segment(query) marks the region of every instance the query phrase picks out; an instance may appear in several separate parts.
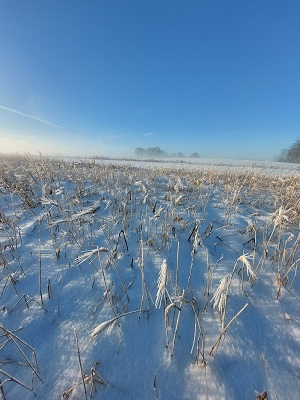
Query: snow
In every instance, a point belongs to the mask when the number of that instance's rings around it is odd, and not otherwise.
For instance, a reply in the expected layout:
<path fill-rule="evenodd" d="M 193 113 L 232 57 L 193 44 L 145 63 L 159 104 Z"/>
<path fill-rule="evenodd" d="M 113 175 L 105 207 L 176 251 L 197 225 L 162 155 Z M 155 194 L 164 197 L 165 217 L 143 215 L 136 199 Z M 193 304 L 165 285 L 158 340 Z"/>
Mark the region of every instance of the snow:
<path fill-rule="evenodd" d="M 207 169 L 213 169 L 221 171 L 228 170 L 228 169 L 238 171 L 245 171 L 245 169 L 249 169 L 255 172 L 264 173 L 272 175 L 292 175 L 299 174 L 300 170 L 300 165 L 293 163 L 285 163 L 270 161 L 261 161 L 230 159 L 220 159 L 202 158 L 198 159 L 188 158 L 179 158 L 181 159 L 167 158 L 165 159 L 161 158 L 148 161 L 150 160 L 128 159 L 119 159 L 113 160 L 109 159 L 93 160 L 93 162 L 99 163 L 103 165 L 108 165 L 112 164 L 116 165 L 131 166 L 143 168 L 161 168 L 184 169 L 192 170 Z M 82 158 L 81 161 L 91 161 L 89 158 Z"/>
<path fill-rule="evenodd" d="M 160 162 L 87 160 L 31 159 L 0 159 L 0 378 L 3 390 L 0 396 L 6 399 L 85 399 L 80 363 L 85 379 L 87 398 L 100 399 L 254 399 L 266 390 L 269 399 L 298 399 L 300 390 L 300 280 L 297 271 L 299 256 L 299 171 L 296 166 L 276 163 L 254 165 L 249 163 L 216 161 Z M 252 185 L 251 176 L 259 183 Z M 6 381 L 10 375 L 15 381 Z"/>

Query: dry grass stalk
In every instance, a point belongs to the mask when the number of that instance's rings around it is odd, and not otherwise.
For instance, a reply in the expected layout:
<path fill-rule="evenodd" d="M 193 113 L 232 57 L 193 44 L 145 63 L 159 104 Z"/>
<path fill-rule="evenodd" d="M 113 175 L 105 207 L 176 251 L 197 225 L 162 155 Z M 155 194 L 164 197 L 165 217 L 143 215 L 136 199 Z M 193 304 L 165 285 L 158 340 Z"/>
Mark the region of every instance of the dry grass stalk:
<path fill-rule="evenodd" d="M 85 381 L 82 366 L 80 352 L 78 340 L 78 337 L 77 332 L 75 327 L 74 332 L 75 336 L 76 344 L 77 353 L 79 362 L 81 375 L 82 379 L 82 383 L 83 383 L 85 399 L 87 400 L 87 395 Z"/>
<path fill-rule="evenodd" d="M 1 378 L 0 381 L 0 388 L 1 394 L 3 398 L 3 400 L 7 400 L 6 399 L 2 385 Z"/>
<path fill-rule="evenodd" d="M 178 277 L 179 265 L 179 258 L 180 246 L 180 242 L 178 241 L 177 249 L 176 264 L 176 277 L 175 292 L 176 296 L 179 295 Z"/>
<path fill-rule="evenodd" d="M 215 293 L 210 302 L 213 302 L 213 308 L 218 308 L 218 311 L 222 316 L 226 308 L 228 291 L 228 285 L 230 282 L 230 277 L 228 276 L 224 276 L 220 281 L 220 283 Z"/>
<path fill-rule="evenodd" d="M 108 294 L 108 293 L 111 289 L 113 286 L 113 282 L 111 282 L 108 287 L 108 289 L 107 291 L 106 289 L 104 293 L 95 307 L 94 312 L 93 310 L 93 315 L 97 310 L 97 309 L 104 299 L 107 298 Z"/>
<path fill-rule="evenodd" d="M 128 312 L 122 314 L 111 319 L 103 322 L 96 326 L 91 333 L 91 336 L 94 337 L 98 335 L 111 325 L 116 321 L 121 318 L 128 315 L 135 313 L 140 312 L 140 310 L 137 310 Z"/>
<path fill-rule="evenodd" d="M 194 257 L 197 252 L 198 246 L 201 242 L 200 237 L 198 231 L 198 227 L 199 221 L 196 221 L 195 225 L 189 238 L 190 239 L 193 235 L 193 247 L 191 253 L 191 261 L 189 275 L 187 285 L 187 291 L 189 290 L 190 286 L 190 282 L 191 280 L 194 263 Z"/>
<path fill-rule="evenodd" d="M 281 277 L 279 272 L 276 277 L 276 281 L 279 286 L 276 299 L 278 299 L 281 291 L 281 288 L 287 284 L 288 280 L 288 274 L 293 270 L 291 269 L 295 268 L 295 274 L 292 282 L 292 284 L 295 279 L 298 267 L 298 263 L 300 262 L 300 258 L 298 258 L 287 270 Z"/>
<path fill-rule="evenodd" d="M 139 321 L 142 313 L 142 311 L 143 305 L 145 293 L 145 282 L 144 263 L 144 251 L 143 240 L 140 240 L 141 259 L 140 266 L 142 282 L 142 290 L 140 306 Z"/>
<path fill-rule="evenodd" d="M 1 394 L 3 395 L 4 399 L 5 400 L 3 386 L 5 383 L 11 381 L 32 392 L 33 392 L 33 389 L 29 387 L 11 375 L 1 369 L 0 370 L 0 374 L 7 378 L 2 383 L 0 380 Z"/>
<path fill-rule="evenodd" d="M 167 282 L 167 263 L 164 259 L 161 265 L 161 266 L 158 280 L 157 285 L 158 286 L 155 304 L 156 309 L 161 307 L 161 303 L 163 296 L 165 299 L 165 305 L 166 303 L 166 296 L 167 290 L 166 286 Z"/>
<path fill-rule="evenodd" d="M 204 310 L 207 311 L 208 311 L 208 307 L 210 292 L 210 288 L 212 277 L 211 267 L 209 262 L 209 258 L 208 251 L 206 248 L 206 255 L 207 273 L 207 283 L 205 287 L 205 292 L 206 302 Z"/>
<path fill-rule="evenodd" d="M 39 239 L 39 244 L 38 248 L 39 254 L 39 290 L 41 302 L 43 305 L 43 301 L 42 286 L 42 263 L 41 248 L 40 237 Z M 39 230 L 40 232 L 40 229 Z"/>
<path fill-rule="evenodd" d="M 237 259 L 237 263 L 239 260 L 242 264 L 242 290 L 244 287 L 244 269 L 246 265 L 246 271 L 248 278 L 249 276 L 249 281 L 251 284 L 252 285 L 255 281 L 257 278 L 257 276 L 252 267 L 248 259 L 252 259 L 253 261 L 253 256 L 249 255 L 247 254 L 248 253 L 244 254 Z"/>
<path fill-rule="evenodd" d="M 268 396 L 266 391 L 263 392 L 257 395 L 257 400 L 267 400 Z"/>
<path fill-rule="evenodd" d="M 214 349 L 216 354 L 218 347 L 220 343 L 222 337 L 226 332 L 229 327 L 234 321 L 245 309 L 248 305 L 248 302 L 230 321 L 226 326 L 227 327 L 223 328 L 220 335 L 212 347 L 210 352 L 209 354 L 210 356 L 213 355 Z"/>
<path fill-rule="evenodd" d="M 84 382 L 85 386 L 91 383 L 90 394 L 90 398 L 92 398 L 93 394 L 97 391 L 96 387 L 96 383 L 98 383 L 107 386 L 107 384 L 105 381 L 96 370 L 96 366 L 100 363 L 97 362 L 95 367 L 91 367 L 91 374 L 89 375 L 85 375 L 84 373 L 84 379 L 78 383 L 74 384 L 71 388 L 63 392 L 61 399 L 61 400 L 65 400 L 69 398 L 74 390 Z"/>
<path fill-rule="evenodd" d="M 35 374 L 38 378 L 43 384 L 43 381 L 38 372 L 38 366 L 36 354 L 35 350 L 29 345 L 15 334 L 15 333 L 10 331 L 0 324 L 0 330 L 2 330 L 3 334 L 1 337 L 5 337 L 8 339 L 3 343 L 1 344 L 0 349 L 4 348 L 6 346 L 11 342 L 20 354 L 25 363 L 18 363 L 21 365 L 27 366 L 31 369 L 33 374 L 32 379 L 32 385 L 33 383 L 33 378 Z M 3 384 L 9 381 L 16 383 L 21 386 L 28 390 L 33 392 L 33 386 L 32 389 L 18 379 L 14 377 L 10 374 L 3 370 L 0 370 L 0 374 L 7 378 L 0 384 L 3 393 L 3 387 L 2 389 Z M 25 352 L 26 347 L 32 352 L 33 360 L 34 361 L 30 362 Z"/>
<path fill-rule="evenodd" d="M 204 342 L 203 335 L 198 314 L 199 314 L 199 306 L 194 298 L 190 301 L 185 295 L 185 291 L 183 291 L 183 294 L 174 298 L 172 303 L 168 305 L 165 309 L 165 316 L 166 338 L 166 347 L 169 348 L 168 341 L 168 335 L 167 331 L 168 325 L 168 314 L 170 309 L 173 308 L 178 310 L 178 315 L 172 343 L 171 356 L 173 356 L 175 348 L 175 344 L 182 308 L 183 304 L 187 304 L 190 305 L 193 311 L 195 319 L 193 340 L 190 352 L 192 355 L 196 341 L 196 337 L 197 329 L 198 327 L 197 351 L 197 355 L 196 359 L 199 358 L 199 354 L 201 353 L 204 363 Z M 200 344 L 200 338 L 202 338 L 202 347 L 203 353 L 200 349 L 199 342 Z M 176 303 L 180 303 L 178 307 Z"/>
<path fill-rule="evenodd" d="M 117 316 L 116 312 L 115 311 L 111 300 L 110 293 L 107 282 L 104 269 L 102 262 L 101 257 L 100 255 L 102 251 L 105 251 L 106 253 L 106 248 L 105 250 L 101 250 L 104 248 L 99 248 L 98 246 L 97 251 L 99 263 L 101 270 L 105 287 L 106 291 L 107 292 L 105 292 L 110 306 L 115 316 Z"/>
<path fill-rule="evenodd" d="M 155 373 L 153 387 L 156 399 L 157 398 L 158 398 L 157 382 L 156 375 Z"/>
<path fill-rule="evenodd" d="M 44 311 L 48 312 L 48 310 L 40 303 L 36 299 L 32 298 L 27 295 L 23 294 L 16 303 L 9 311 L 10 312 L 12 312 L 17 306 L 21 301 L 23 298 L 25 302 L 25 303 L 21 308 L 19 311 L 19 314 L 26 306 L 28 310 L 29 308 L 29 303 L 30 301 L 34 302 L 40 306 L 40 307 L 44 309 Z"/>
<path fill-rule="evenodd" d="M 182 309 L 183 301 L 184 300 L 180 301 L 178 309 L 178 313 L 175 327 L 173 339 L 172 344 L 171 353 L 171 357 L 173 356 L 175 349 L 175 345 L 177 334 L 178 329 L 181 315 Z M 183 295 L 184 297 L 184 293 L 183 291 Z"/>

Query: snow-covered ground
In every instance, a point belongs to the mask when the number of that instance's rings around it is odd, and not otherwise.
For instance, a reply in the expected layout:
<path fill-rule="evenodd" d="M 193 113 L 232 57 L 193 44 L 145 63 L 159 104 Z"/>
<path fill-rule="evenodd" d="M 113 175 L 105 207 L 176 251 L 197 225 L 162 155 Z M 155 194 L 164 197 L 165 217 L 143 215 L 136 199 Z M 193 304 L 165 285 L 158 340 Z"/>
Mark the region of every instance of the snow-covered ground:
<path fill-rule="evenodd" d="M 285 163 L 270 161 L 261 161 L 230 159 L 193 158 L 162 158 L 150 160 L 136 159 L 124 159 L 120 158 L 116 159 L 105 158 L 101 159 L 93 159 L 85 157 L 81 158 L 67 157 L 69 158 L 63 158 L 68 161 L 78 162 L 79 160 L 91 162 L 93 161 L 104 165 L 108 165 L 112 164 L 116 165 L 132 166 L 140 168 L 161 168 L 184 169 L 192 170 L 211 169 L 215 169 L 220 171 L 229 170 L 243 171 L 246 169 L 250 169 L 257 172 L 261 172 L 269 174 L 282 175 L 294 175 L 300 173 L 300 165 L 293 163 Z"/>
<path fill-rule="evenodd" d="M 272 163 L 251 163 L 215 161 L 156 162 L 99 160 L 62 160 L 22 157 L 0 159 L 0 374 L 2 399 L 164 399 L 255 399 L 259 396 L 270 399 L 299 399 L 300 388 L 300 279 L 298 274 L 299 252 L 299 165 Z"/>

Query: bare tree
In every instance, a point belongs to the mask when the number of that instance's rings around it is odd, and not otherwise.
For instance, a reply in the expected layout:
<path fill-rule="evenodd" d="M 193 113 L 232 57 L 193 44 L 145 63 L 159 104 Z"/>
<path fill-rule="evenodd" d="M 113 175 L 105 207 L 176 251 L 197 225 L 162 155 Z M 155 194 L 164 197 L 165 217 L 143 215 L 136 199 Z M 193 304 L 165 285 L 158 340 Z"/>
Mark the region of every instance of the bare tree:
<path fill-rule="evenodd" d="M 276 160 L 281 162 L 285 162 L 300 163 L 300 139 L 298 139 L 287 149 L 285 149 L 281 150 L 280 154 L 276 157 Z"/>

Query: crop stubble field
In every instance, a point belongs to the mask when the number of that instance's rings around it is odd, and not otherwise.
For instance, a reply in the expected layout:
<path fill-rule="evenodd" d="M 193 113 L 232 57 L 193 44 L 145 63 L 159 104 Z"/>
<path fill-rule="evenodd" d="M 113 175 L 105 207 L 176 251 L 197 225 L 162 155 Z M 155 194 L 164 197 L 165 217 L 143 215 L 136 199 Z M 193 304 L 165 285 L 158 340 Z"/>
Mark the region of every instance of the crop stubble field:
<path fill-rule="evenodd" d="M 264 399 L 297 399 L 300 392 L 300 284 L 297 272 L 300 254 L 299 245 L 300 178 L 298 168 L 281 164 L 260 165 L 230 164 L 127 162 L 75 159 L 66 161 L 58 158 L 1 155 L 0 161 L 0 398 L 7 399 L 191 399 Z"/>

